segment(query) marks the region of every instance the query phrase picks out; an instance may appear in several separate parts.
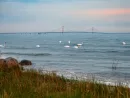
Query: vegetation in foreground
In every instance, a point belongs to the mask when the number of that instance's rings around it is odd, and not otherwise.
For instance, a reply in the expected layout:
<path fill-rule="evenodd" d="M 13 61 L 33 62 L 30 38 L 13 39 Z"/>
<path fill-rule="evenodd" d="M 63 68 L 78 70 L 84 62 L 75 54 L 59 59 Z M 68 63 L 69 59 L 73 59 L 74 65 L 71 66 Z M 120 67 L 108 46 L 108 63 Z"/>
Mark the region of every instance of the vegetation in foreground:
<path fill-rule="evenodd" d="M 94 81 L 94 83 L 87 81 L 88 82 L 82 81 L 72 80 L 66 79 L 63 77 L 55 76 L 57 75 L 53 73 L 45 74 L 41 74 L 38 72 L 31 70 L 23 72 L 18 68 L 9 68 L 11 69 L 1 70 L 0 73 L 0 98 L 130 98 L 130 89 L 126 87 L 118 86 L 108 86 L 103 84 L 95 83 Z"/>

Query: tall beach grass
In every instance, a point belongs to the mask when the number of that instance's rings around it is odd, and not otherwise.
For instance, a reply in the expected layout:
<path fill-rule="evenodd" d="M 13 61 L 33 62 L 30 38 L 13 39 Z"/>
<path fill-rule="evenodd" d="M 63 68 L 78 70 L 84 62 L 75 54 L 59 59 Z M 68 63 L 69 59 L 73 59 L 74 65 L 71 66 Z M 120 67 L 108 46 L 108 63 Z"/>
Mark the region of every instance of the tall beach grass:
<path fill-rule="evenodd" d="M 34 70 L 23 71 L 22 72 L 20 68 L 11 68 L 7 70 L 1 70 L 0 73 L 0 98 L 130 98 L 130 90 L 128 87 L 118 86 L 112 86 L 98 83 L 94 81 L 93 82 L 89 81 L 82 81 L 70 79 L 67 79 L 63 77 L 58 76 L 54 73 L 41 74 L 38 72 Z"/>

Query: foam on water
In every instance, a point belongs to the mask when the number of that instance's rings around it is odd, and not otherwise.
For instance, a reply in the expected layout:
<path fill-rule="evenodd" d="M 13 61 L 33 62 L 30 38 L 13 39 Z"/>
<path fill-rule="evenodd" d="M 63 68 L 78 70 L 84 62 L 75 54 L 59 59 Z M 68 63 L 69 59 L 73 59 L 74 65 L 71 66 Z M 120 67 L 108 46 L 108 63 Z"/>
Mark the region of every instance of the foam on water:
<path fill-rule="evenodd" d="M 102 77 L 98 76 L 97 77 L 95 73 L 95 75 L 93 74 L 86 74 L 81 72 L 81 73 L 76 74 L 75 72 L 71 71 L 63 71 L 51 69 L 47 69 L 42 67 L 41 65 L 40 68 L 38 68 L 34 66 L 33 67 L 31 66 L 27 66 L 23 68 L 28 69 L 34 69 L 41 73 L 42 74 L 55 73 L 59 76 L 63 76 L 68 79 L 72 79 L 82 81 L 90 81 L 103 84 L 114 86 L 120 86 L 129 87 L 130 89 L 130 81 L 125 81 L 127 80 L 123 81 L 121 80 L 117 80 L 115 79 L 116 80 L 110 79 L 103 79 Z"/>

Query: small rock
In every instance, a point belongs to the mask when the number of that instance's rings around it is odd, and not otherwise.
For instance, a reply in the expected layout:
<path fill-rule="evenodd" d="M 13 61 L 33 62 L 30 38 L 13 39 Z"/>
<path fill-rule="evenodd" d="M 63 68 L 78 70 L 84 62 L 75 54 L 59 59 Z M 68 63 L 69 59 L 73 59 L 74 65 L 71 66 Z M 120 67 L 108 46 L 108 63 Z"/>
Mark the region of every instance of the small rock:
<path fill-rule="evenodd" d="M 29 60 L 22 60 L 20 63 L 20 65 L 24 66 L 25 65 L 32 65 L 32 62 Z"/>
<path fill-rule="evenodd" d="M 9 57 L 5 59 L 6 61 L 6 65 L 7 63 L 8 68 L 15 67 L 19 67 L 19 63 L 18 62 L 15 58 Z"/>

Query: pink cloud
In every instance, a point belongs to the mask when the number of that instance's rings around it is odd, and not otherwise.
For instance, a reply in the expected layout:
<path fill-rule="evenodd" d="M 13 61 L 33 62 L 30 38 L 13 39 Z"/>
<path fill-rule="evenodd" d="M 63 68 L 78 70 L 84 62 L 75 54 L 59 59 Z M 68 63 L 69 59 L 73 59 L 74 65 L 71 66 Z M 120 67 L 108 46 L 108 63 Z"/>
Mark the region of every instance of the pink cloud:
<path fill-rule="evenodd" d="M 94 17 L 107 17 L 119 15 L 130 15 L 130 8 L 128 9 L 126 8 L 122 9 L 124 8 L 121 8 L 117 9 L 94 9 L 80 10 L 72 11 L 71 14 L 79 16 L 83 17 L 81 16 L 86 17 L 88 16 L 91 17 L 89 16 Z"/>
<path fill-rule="evenodd" d="M 122 15 L 126 14 L 130 14 L 130 9 L 123 9 L 119 8 L 121 9 L 98 9 L 88 10 L 87 13 L 91 15 L 98 15 L 109 16 Z"/>

